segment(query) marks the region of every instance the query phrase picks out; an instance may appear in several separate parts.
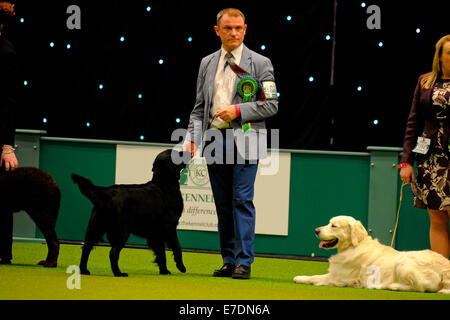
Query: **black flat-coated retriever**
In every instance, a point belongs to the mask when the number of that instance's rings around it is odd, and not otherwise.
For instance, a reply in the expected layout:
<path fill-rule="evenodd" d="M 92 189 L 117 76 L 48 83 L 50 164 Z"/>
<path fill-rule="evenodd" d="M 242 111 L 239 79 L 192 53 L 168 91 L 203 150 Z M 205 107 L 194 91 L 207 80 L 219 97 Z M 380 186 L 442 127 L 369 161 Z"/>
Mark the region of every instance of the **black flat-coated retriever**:
<path fill-rule="evenodd" d="M 94 205 L 86 233 L 85 242 L 83 247 L 80 265 L 80 274 L 90 274 L 87 268 L 87 264 L 90 252 L 95 244 L 103 239 L 105 232 L 112 247 L 109 255 L 111 266 L 114 276 L 128 276 L 120 271 L 118 264 L 120 252 L 131 234 L 146 238 L 148 246 L 154 250 L 160 274 L 171 274 L 166 265 L 165 241 L 172 250 L 177 268 L 182 272 L 187 272 L 182 260 L 182 252 L 178 239 L 176 229 L 183 210 L 183 202 L 179 182 L 181 172 L 185 167 L 190 158 L 190 154 L 169 149 L 162 152 L 157 156 L 153 164 L 153 179 L 145 184 L 133 185 L 115 185 L 108 187 L 95 186 L 91 181 L 76 174 L 72 174 L 73 181 L 78 184 L 80 190 Z M 180 164 L 175 164 L 172 160 L 172 155 L 179 159 L 183 159 Z"/>
<path fill-rule="evenodd" d="M 59 253 L 60 244 L 55 229 L 57 219 L 60 206 L 61 195 L 60 190 L 55 181 L 49 174 L 39 168 L 31 167 L 22 167 L 15 170 L 6 172 L 2 166 L 0 169 L 0 264 L 10 264 L 12 257 L 13 213 L 21 210 L 26 211 L 33 221 L 41 231 L 46 240 L 48 248 L 48 254 L 46 260 L 40 261 L 38 264 L 48 267 L 56 267 Z"/>

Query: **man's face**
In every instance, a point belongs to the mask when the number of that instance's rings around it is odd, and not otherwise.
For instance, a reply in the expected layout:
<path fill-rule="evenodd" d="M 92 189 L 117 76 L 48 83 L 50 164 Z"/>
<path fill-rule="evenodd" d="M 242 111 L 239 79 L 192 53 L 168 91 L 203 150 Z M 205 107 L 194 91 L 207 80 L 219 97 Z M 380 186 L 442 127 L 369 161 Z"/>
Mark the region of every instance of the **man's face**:
<path fill-rule="evenodd" d="M 240 46 L 244 39 L 246 32 L 247 26 L 244 22 L 244 19 L 240 16 L 232 16 L 225 13 L 220 20 L 219 25 L 214 27 L 216 33 L 220 38 L 223 46 L 225 50 L 230 52 Z"/>

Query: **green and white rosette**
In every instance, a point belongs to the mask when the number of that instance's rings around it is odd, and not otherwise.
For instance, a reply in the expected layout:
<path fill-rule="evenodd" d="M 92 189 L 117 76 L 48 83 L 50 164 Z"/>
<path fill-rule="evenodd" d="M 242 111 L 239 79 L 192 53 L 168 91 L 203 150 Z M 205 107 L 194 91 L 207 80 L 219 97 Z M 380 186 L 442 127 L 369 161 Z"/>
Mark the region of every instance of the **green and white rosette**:
<path fill-rule="evenodd" d="M 239 94 L 243 99 L 243 102 L 250 102 L 252 97 L 255 95 L 258 89 L 258 83 L 251 77 L 244 77 L 238 82 L 237 86 L 237 90 Z"/>

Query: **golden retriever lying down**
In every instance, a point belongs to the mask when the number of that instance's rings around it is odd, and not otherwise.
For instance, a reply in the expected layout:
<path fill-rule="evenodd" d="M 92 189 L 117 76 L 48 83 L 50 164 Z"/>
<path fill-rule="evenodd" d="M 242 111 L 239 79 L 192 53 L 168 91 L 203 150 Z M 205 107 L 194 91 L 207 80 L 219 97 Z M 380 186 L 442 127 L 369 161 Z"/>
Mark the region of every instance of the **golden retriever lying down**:
<path fill-rule="evenodd" d="M 345 286 L 359 288 L 384 289 L 404 291 L 435 292 L 450 294 L 450 261 L 441 255 L 430 250 L 400 252 L 390 247 L 380 244 L 377 239 L 370 237 L 360 221 L 348 216 L 338 216 L 331 219 L 329 224 L 315 230 L 318 237 L 321 241 L 319 247 L 327 249 L 337 248 L 338 253 L 329 259 L 329 268 L 327 274 L 310 276 L 296 276 L 293 280 L 297 283 L 330 286 Z"/>

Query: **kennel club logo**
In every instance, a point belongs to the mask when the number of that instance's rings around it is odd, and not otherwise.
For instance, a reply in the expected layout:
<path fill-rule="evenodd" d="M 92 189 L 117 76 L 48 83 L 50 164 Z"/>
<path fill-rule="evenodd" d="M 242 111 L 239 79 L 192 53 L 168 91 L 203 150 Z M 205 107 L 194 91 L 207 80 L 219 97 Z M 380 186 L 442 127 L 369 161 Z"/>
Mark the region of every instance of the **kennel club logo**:
<path fill-rule="evenodd" d="M 180 181 L 180 185 L 184 186 L 189 185 L 188 181 L 190 181 L 196 186 L 205 186 L 209 181 L 208 170 L 205 161 L 201 159 L 194 159 L 191 164 L 187 165 L 181 174 Z"/>

